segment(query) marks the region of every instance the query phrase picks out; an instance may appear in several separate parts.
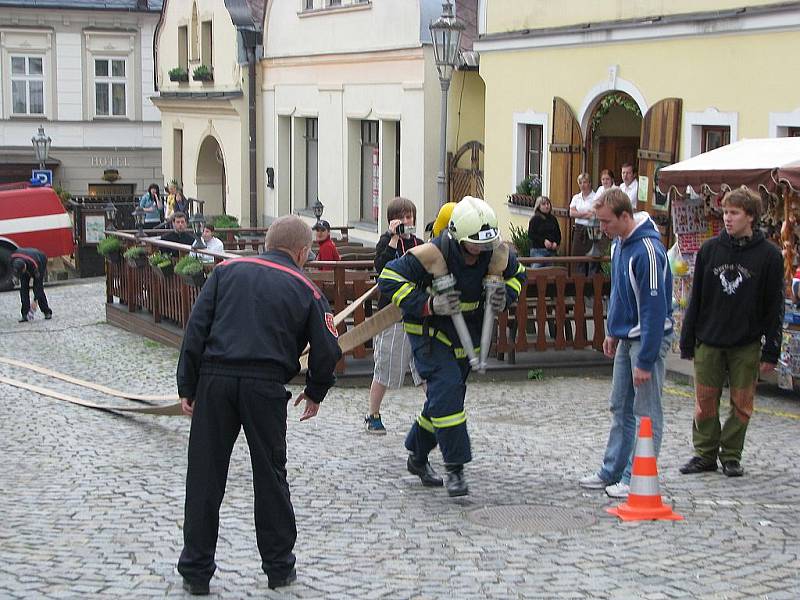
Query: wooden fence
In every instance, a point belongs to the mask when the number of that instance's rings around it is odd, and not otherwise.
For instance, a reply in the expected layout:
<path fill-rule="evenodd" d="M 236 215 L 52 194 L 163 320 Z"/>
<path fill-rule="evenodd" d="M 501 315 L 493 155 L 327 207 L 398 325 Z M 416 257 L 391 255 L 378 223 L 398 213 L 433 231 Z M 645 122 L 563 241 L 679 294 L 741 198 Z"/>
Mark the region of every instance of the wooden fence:
<path fill-rule="evenodd" d="M 569 272 L 578 270 L 567 268 L 583 262 L 603 262 L 599 259 L 553 258 L 520 258 L 522 264 L 549 263 L 545 268 L 527 269 L 528 281 L 523 287 L 517 305 L 499 316 L 494 349 L 498 358 L 513 362 L 519 352 L 593 348 L 601 351 L 605 330 L 605 315 L 610 284 L 608 277 L 601 273 L 589 277 Z M 184 328 L 199 290 L 176 276 L 160 277 L 149 266 L 135 267 L 124 261 L 117 263 L 107 262 L 107 303 L 111 305 L 116 300 L 130 312 L 143 313 L 151 323 L 148 330 L 163 324 L 173 327 Z M 375 274 L 372 260 L 357 261 L 307 263 L 307 275 L 321 288 L 337 315 L 375 284 Z M 140 244 L 151 247 L 149 251 L 176 250 L 183 256 L 191 250 L 188 246 L 145 237 L 138 239 L 132 234 L 123 232 L 107 232 L 121 238 L 125 246 Z M 356 308 L 351 317 L 339 326 L 340 334 L 361 323 L 377 310 L 377 295 Z M 370 358 L 372 350 L 370 341 L 351 350 L 339 363 L 337 370 L 340 374 L 346 370 L 348 356 L 359 359 Z M 207 273 L 220 261 L 239 256 L 232 252 L 217 253 L 199 252 L 213 256 L 215 262 L 206 264 Z"/>

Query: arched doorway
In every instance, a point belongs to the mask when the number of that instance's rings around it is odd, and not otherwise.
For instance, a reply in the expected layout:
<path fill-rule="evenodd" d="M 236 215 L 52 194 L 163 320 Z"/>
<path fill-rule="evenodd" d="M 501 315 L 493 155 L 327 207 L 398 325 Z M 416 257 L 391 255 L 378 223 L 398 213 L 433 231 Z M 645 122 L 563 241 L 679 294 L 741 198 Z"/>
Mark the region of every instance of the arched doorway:
<path fill-rule="evenodd" d="M 226 214 L 226 179 L 223 153 L 216 139 L 212 136 L 207 136 L 201 144 L 197 162 L 196 183 L 198 199 L 204 201 L 204 211 L 206 215 L 215 215 Z"/>
<path fill-rule="evenodd" d="M 605 168 L 613 171 L 616 185 L 621 181 L 621 166 L 626 163 L 636 166 L 638 161 L 637 154 L 640 144 L 642 121 L 642 114 L 636 101 L 627 93 L 614 89 L 598 97 L 593 107 L 586 131 L 586 162 L 585 167 L 592 177 L 593 186 L 597 188 L 600 184 L 599 174 Z"/>

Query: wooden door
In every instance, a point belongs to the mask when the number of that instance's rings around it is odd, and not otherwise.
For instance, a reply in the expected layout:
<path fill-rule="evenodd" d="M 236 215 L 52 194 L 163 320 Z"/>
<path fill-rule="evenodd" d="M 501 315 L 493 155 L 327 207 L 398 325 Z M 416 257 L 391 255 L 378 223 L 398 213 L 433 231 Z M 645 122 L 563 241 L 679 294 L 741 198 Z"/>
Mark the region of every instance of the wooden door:
<path fill-rule="evenodd" d="M 583 150 L 583 141 L 580 125 L 566 101 L 559 97 L 554 97 L 553 104 L 553 119 L 552 140 L 549 147 L 550 153 L 550 172 L 549 195 L 553 207 L 567 209 L 572 197 L 580 190 L 576 179 L 582 170 Z M 568 219 L 558 218 L 563 241 L 564 255 L 571 255 L 571 232 Z"/>
<path fill-rule="evenodd" d="M 599 143 L 599 170 L 607 169 L 613 170 L 616 185 L 621 183 L 621 168 L 623 164 L 628 163 L 632 165 L 636 164 L 637 156 L 640 141 L 639 137 L 610 136 L 612 137 L 601 137 Z M 595 187 L 600 185 L 599 175 Z"/>
<path fill-rule="evenodd" d="M 677 161 L 679 146 L 682 106 L 682 100 L 678 98 L 666 98 L 655 103 L 647 112 L 642 121 L 640 148 L 638 152 L 638 176 L 647 178 L 647 203 L 639 202 L 637 208 L 648 212 L 660 226 L 663 240 L 668 243 L 671 232 L 671 226 L 666 198 L 656 190 L 657 170 Z"/>
<path fill-rule="evenodd" d="M 473 140 L 466 143 L 459 148 L 455 155 L 448 153 L 448 199 L 452 202 L 458 202 L 465 196 L 469 195 L 479 198 L 484 198 L 484 185 L 483 172 L 481 168 L 484 147 L 481 142 Z M 470 160 L 469 167 L 458 167 L 459 163 L 468 152 Z"/>

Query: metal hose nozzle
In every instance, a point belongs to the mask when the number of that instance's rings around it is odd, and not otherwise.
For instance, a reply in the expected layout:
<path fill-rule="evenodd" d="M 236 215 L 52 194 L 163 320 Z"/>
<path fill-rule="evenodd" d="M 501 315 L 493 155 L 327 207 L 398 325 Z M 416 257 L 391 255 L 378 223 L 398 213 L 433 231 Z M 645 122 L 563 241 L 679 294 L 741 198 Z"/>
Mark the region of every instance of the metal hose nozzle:
<path fill-rule="evenodd" d="M 480 346 L 480 353 L 479 372 L 485 374 L 496 314 L 492 308 L 489 300 L 496 289 L 502 289 L 505 284 L 501 277 L 493 276 L 487 276 L 484 280 L 485 300 L 484 315 L 483 319 Z"/>

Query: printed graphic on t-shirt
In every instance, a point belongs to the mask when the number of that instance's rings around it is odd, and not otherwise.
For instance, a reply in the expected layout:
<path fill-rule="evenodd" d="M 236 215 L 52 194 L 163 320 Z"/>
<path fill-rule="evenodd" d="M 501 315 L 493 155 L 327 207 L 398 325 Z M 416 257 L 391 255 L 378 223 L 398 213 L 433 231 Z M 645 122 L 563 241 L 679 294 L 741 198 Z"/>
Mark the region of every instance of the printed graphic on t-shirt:
<path fill-rule="evenodd" d="M 714 268 L 713 272 L 719 279 L 724 293 L 731 295 L 735 295 L 740 285 L 746 280 L 752 278 L 752 273 L 746 268 L 739 264 L 724 264 Z"/>

